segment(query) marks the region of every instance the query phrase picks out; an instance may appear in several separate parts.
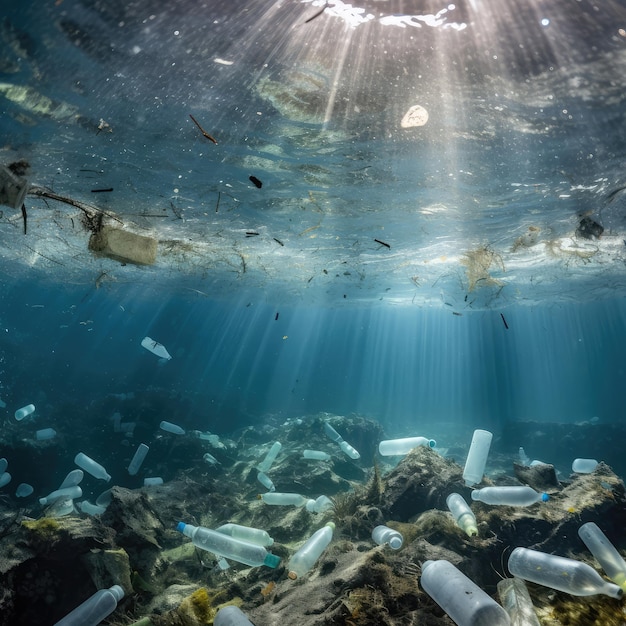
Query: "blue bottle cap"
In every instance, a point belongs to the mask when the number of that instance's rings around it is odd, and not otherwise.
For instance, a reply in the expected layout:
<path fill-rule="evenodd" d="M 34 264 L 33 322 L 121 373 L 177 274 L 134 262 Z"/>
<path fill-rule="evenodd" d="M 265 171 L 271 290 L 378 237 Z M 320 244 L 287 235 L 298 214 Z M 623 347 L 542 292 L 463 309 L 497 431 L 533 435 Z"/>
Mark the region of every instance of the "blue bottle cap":
<path fill-rule="evenodd" d="M 541 498 L 543 502 L 547 502 L 549 499 L 549 495 L 546 493 L 542 493 Z"/>
<path fill-rule="evenodd" d="M 176 529 L 180 532 L 184 532 L 184 530 L 187 524 L 183 522 L 178 522 Z"/>
<path fill-rule="evenodd" d="M 272 568 L 276 568 L 278 565 L 280 561 L 280 557 L 276 555 L 269 553 L 265 557 L 264 561 L 264 565 L 265 565 Z"/>

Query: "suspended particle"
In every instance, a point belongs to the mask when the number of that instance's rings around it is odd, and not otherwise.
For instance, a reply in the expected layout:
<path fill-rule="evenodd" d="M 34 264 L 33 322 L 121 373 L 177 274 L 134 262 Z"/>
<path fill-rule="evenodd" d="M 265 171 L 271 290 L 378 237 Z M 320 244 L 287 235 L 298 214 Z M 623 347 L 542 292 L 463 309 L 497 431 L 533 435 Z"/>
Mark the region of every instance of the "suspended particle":
<path fill-rule="evenodd" d="M 427 122 L 429 117 L 428 111 L 420 105 L 413 105 L 405 114 L 401 121 L 401 128 L 408 128 L 424 126 Z"/>

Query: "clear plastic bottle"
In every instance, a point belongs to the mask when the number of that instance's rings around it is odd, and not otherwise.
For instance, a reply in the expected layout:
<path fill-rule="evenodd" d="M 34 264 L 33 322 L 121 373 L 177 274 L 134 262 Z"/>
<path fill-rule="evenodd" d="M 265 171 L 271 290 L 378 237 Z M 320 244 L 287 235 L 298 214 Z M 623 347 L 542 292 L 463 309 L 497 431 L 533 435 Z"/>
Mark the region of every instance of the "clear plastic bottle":
<path fill-rule="evenodd" d="M 16 490 L 16 497 L 28 497 L 33 493 L 34 489 L 32 485 L 25 483 L 20 483 Z"/>
<path fill-rule="evenodd" d="M 603 594 L 616 598 L 622 598 L 623 590 L 617 585 L 607 582 L 590 566 L 582 562 L 529 549 L 519 547 L 514 549 L 509 558 L 508 569 L 515 576 L 542 585 L 577 596 L 586 596 L 598 594 Z"/>
<path fill-rule="evenodd" d="M 185 430 L 181 427 L 176 424 L 166 421 L 161 421 L 159 428 L 164 431 L 172 434 L 181 435 L 185 435 Z"/>
<path fill-rule="evenodd" d="M 329 522 L 310 536 L 307 540 L 290 559 L 288 564 L 289 578 L 294 579 L 302 576 L 312 568 L 331 541 L 335 525 L 333 522 Z"/>
<path fill-rule="evenodd" d="M 609 578 L 616 584 L 626 591 L 626 563 L 618 551 L 598 526 L 593 522 L 589 522 L 582 525 L 578 531 L 579 536 L 599 563 Z"/>
<path fill-rule="evenodd" d="M 598 461 L 594 459 L 576 458 L 572 464 L 572 471 L 575 473 L 587 474 L 592 473 L 596 469 L 598 465 Z"/>
<path fill-rule="evenodd" d="M 436 441 L 422 436 L 416 436 L 418 437 L 400 438 L 401 439 L 384 440 L 379 443 L 379 453 L 383 456 L 405 455 L 413 449 L 419 446 L 433 448 L 436 446 Z"/>
<path fill-rule="evenodd" d="M 471 494 L 472 500 L 481 502 L 491 505 L 520 506 L 529 506 L 538 502 L 546 502 L 549 498 L 548 494 L 544 493 L 540 493 L 528 486 L 494 486 L 473 490 Z"/>
<path fill-rule="evenodd" d="M 267 453 L 263 461 L 257 465 L 257 469 L 259 472 L 266 473 L 270 468 L 274 462 L 282 447 L 282 445 L 280 442 L 276 441 Z"/>
<path fill-rule="evenodd" d="M 243 612 L 237 606 L 225 606 L 219 610 L 213 622 L 214 626 L 254 626 Z"/>
<path fill-rule="evenodd" d="M 466 486 L 470 487 L 481 482 L 482 480 L 489 451 L 492 439 L 492 433 L 485 430 L 478 429 L 474 431 L 470 447 L 464 468 L 463 477 Z"/>
<path fill-rule="evenodd" d="M 356 460 L 360 458 L 360 453 L 353 447 L 341 437 L 341 436 L 328 422 L 324 422 L 324 429 L 326 436 L 339 445 L 340 449 L 350 458 Z"/>
<path fill-rule="evenodd" d="M 448 507 L 459 527 L 469 536 L 476 536 L 478 532 L 476 519 L 471 509 L 463 497 L 457 493 L 452 493 L 447 497 L 446 502 Z"/>
<path fill-rule="evenodd" d="M 266 504 L 271 505 L 277 505 L 288 506 L 286 505 L 302 506 L 306 505 L 308 499 L 301 495 L 296 493 L 274 492 L 269 492 L 260 495 L 260 499 Z"/>
<path fill-rule="evenodd" d="M 124 591 L 122 587 L 117 584 L 108 589 L 102 589 L 98 591 L 55 624 L 55 626 L 96 626 L 100 623 L 117 608 L 117 604 L 124 596 Z"/>
<path fill-rule="evenodd" d="M 164 481 L 162 477 L 147 477 L 145 478 L 144 479 L 143 484 L 146 488 L 147 487 L 159 486 L 164 484 Z"/>
<path fill-rule="evenodd" d="M 385 525 L 377 525 L 372 532 L 372 539 L 376 544 L 381 545 L 388 544 L 391 549 L 396 550 L 401 549 L 403 542 L 403 537 L 401 533 Z"/>
<path fill-rule="evenodd" d="M 310 499 L 306 501 L 305 508 L 310 512 L 316 514 L 321 513 L 334 508 L 334 504 L 332 500 L 323 494 L 316 499 Z"/>
<path fill-rule="evenodd" d="M 35 437 L 37 441 L 44 441 L 53 439 L 57 435 L 56 431 L 52 428 L 46 428 L 44 429 L 36 430 Z"/>
<path fill-rule="evenodd" d="M 5 486 L 10 482 L 12 478 L 10 473 L 6 472 L 3 472 L 0 476 L 0 487 L 4 487 Z"/>
<path fill-rule="evenodd" d="M 179 522 L 176 529 L 190 538 L 197 547 L 223 557 L 251 566 L 266 565 L 274 569 L 280 561 L 279 557 L 267 552 L 263 546 L 235 538 L 223 533 L 203 527 L 199 527 Z"/>
<path fill-rule="evenodd" d="M 15 420 L 20 421 L 26 417 L 30 415 L 35 411 L 35 407 L 33 404 L 29 404 L 15 411 Z"/>
<path fill-rule="evenodd" d="M 254 543 L 261 546 L 268 547 L 272 545 L 275 542 L 265 530 L 240 525 L 232 523 L 227 523 L 216 529 L 216 531 L 244 541 Z"/>
<path fill-rule="evenodd" d="M 141 443 L 138 447 L 128 467 L 128 471 L 129 475 L 133 476 L 137 474 L 150 448 L 145 444 Z"/>
<path fill-rule="evenodd" d="M 428 594 L 448 615 L 455 623 L 464 626 L 510 626 L 510 618 L 504 609 L 499 605 L 486 593 L 452 564 L 444 559 L 434 561 L 427 561 L 422 565 L 421 586 Z"/>
<path fill-rule="evenodd" d="M 39 501 L 42 506 L 50 505 L 61 498 L 74 500 L 73 499 L 82 497 L 82 489 L 77 485 L 67 487 L 53 491 L 45 497 L 40 498 Z"/>
<path fill-rule="evenodd" d="M 512 626 L 540 626 L 535 609 L 529 594 L 525 581 L 520 578 L 514 577 L 500 580 L 497 585 L 497 589 L 501 604 L 506 611 L 510 618 Z"/>
<path fill-rule="evenodd" d="M 268 491 L 273 492 L 275 491 L 275 487 L 272 480 L 263 472 L 258 471 L 257 475 L 257 479 Z"/>
<path fill-rule="evenodd" d="M 311 460 L 329 461 L 332 457 L 327 453 L 322 451 L 307 449 L 303 450 L 303 458 Z"/>
<path fill-rule="evenodd" d="M 88 456 L 81 452 L 76 455 L 74 460 L 75 464 L 82 469 L 96 478 L 107 481 L 111 481 L 111 477 L 106 471 L 104 467 Z"/>

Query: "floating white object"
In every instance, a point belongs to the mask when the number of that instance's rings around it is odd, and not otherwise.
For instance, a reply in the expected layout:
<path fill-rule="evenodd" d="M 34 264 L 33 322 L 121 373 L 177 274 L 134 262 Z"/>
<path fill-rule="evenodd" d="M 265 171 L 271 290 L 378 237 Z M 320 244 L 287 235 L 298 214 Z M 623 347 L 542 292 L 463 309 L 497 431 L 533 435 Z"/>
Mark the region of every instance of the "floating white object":
<path fill-rule="evenodd" d="M 144 486 L 148 487 L 151 486 L 157 486 L 162 485 L 164 481 L 161 477 L 147 477 L 149 478 L 144 478 Z"/>
<path fill-rule="evenodd" d="M 60 486 L 59 489 L 63 489 L 67 487 L 71 487 L 80 484 L 84 476 L 84 472 L 80 469 L 76 469 L 69 472 Z"/>
<path fill-rule="evenodd" d="M 167 421 L 162 421 L 160 424 L 160 429 L 173 434 L 180 435 L 185 435 L 185 430 L 181 427 L 177 425 Z"/>
<path fill-rule="evenodd" d="M 10 473 L 6 472 L 5 472 L 0 475 L 0 487 L 4 487 L 6 485 L 11 481 L 11 477 Z"/>
<path fill-rule="evenodd" d="M 52 428 L 44 428 L 46 429 L 37 430 L 35 434 L 36 440 L 41 441 L 53 439 L 56 435 L 56 431 Z"/>
<path fill-rule="evenodd" d="M 19 409 L 15 413 L 15 420 L 20 421 L 35 411 L 35 407 L 32 403 Z"/>
<path fill-rule="evenodd" d="M 598 461 L 594 459 L 580 458 L 576 458 L 572 464 L 572 471 L 576 473 L 588 474 L 594 471 L 598 465 Z"/>
<path fill-rule="evenodd" d="M 160 343 L 146 336 L 141 342 L 141 346 L 143 347 L 157 356 L 163 359 L 170 360 L 172 358 L 165 347 Z"/>
<path fill-rule="evenodd" d="M 6 458 L 0 458 L 0 474 L 4 473 L 6 470 L 8 466 L 8 462 Z"/>
<path fill-rule="evenodd" d="M 32 494 L 34 490 L 32 486 L 26 483 L 20 483 L 16 490 L 16 497 L 26 497 Z"/>
<path fill-rule="evenodd" d="M 142 443 L 138 447 L 129 465 L 128 470 L 129 474 L 133 476 L 137 474 L 149 450 L 148 446 Z"/>

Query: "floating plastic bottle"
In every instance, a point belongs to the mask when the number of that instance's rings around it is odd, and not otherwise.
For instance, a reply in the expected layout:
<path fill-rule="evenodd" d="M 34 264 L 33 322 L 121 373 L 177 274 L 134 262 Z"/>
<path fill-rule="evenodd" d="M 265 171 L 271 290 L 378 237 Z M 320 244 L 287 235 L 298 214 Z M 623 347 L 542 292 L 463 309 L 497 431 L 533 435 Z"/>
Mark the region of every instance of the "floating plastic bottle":
<path fill-rule="evenodd" d="M 273 492 L 275 491 L 275 487 L 271 479 L 263 472 L 257 472 L 257 479 L 268 491 Z"/>
<path fill-rule="evenodd" d="M 403 537 L 401 533 L 385 525 L 377 525 L 372 532 L 372 539 L 376 544 L 381 545 L 388 544 L 391 549 L 396 550 L 401 549 L 403 542 Z"/>
<path fill-rule="evenodd" d="M 598 526 L 593 522 L 589 522 L 582 525 L 578 531 L 579 536 L 599 563 L 609 578 L 626 592 L 626 563 L 618 551 Z"/>
<path fill-rule="evenodd" d="M 63 489 L 67 487 L 71 487 L 77 485 L 82 481 L 84 476 L 84 472 L 80 469 L 76 469 L 69 472 L 61 484 L 59 489 Z"/>
<path fill-rule="evenodd" d="M 61 620 L 54 625 L 57 626 L 96 626 L 100 623 L 117 608 L 117 604 L 124 596 L 124 591 L 122 587 L 117 584 L 108 589 L 103 589 L 98 591 Z"/>
<path fill-rule="evenodd" d="M 3 472 L 0 476 L 0 488 L 6 486 L 11 480 L 12 479 L 11 474 L 7 472 Z"/>
<path fill-rule="evenodd" d="M 106 471 L 104 467 L 88 456 L 81 452 L 77 454 L 74 460 L 75 464 L 79 466 L 82 469 L 96 478 L 107 481 L 111 481 L 111 477 Z"/>
<path fill-rule="evenodd" d="M 33 404 L 29 404 L 15 411 L 15 420 L 20 421 L 26 417 L 30 415 L 35 411 L 35 407 Z"/>
<path fill-rule="evenodd" d="M 531 459 L 527 456 L 523 447 L 519 447 L 518 453 L 519 459 L 520 464 L 521 464 L 527 467 L 530 466 Z"/>
<path fill-rule="evenodd" d="M 258 472 L 266 473 L 270 469 L 281 449 L 282 445 L 280 442 L 276 441 L 267 453 L 263 461 L 257 465 Z"/>
<path fill-rule="evenodd" d="M 526 585 L 523 579 L 515 577 L 512 578 L 506 578 L 498 582 L 497 589 L 501 604 L 509 616 L 512 626 L 541 626 L 531 599 Z"/>
<path fill-rule="evenodd" d="M 606 581 L 590 566 L 580 561 L 519 547 L 514 549 L 509 558 L 508 569 L 515 576 L 542 585 L 577 596 L 585 596 L 603 594 L 616 598 L 621 598 L 623 594 L 621 587 Z"/>
<path fill-rule="evenodd" d="M 149 450 L 148 446 L 142 443 L 138 447 L 128 467 L 128 471 L 129 475 L 133 476 L 137 474 Z"/>
<path fill-rule="evenodd" d="M 529 506 L 538 502 L 545 502 L 549 500 L 548 494 L 544 493 L 540 493 L 528 486 L 494 486 L 473 490 L 471 493 L 472 500 L 481 502 L 491 505 L 522 506 Z"/>
<path fill-rule="evenodd" d="M 71 499 L 71 500 L 82 497 L 82 489 L 77 485 L 55 490 L 46 496 L 39 499 L 40 504 L 43 506 L 49 505 L 60 499 Z"/>
<path fill-rule="evenodd" d="M 218 611 L 213 623 L 216 626 L 254 626 L 244 613 L 237 606 L 225 606 Z"/>
<path fill-rule="evenodd" d="M 334 508 L 334 504 L 332 500 L 323 494 L 316 499 L 310 499 L 306 502 L 305 507 L 310 513 L 318 514 Z"/>
<path fill-rule="evenodd" d="M 379 443 L 379 453 L 383 456 L 394 456 L 405 455 L 413 449 L 417 447 L 425 447 L 434 448 L 436 445 L 436 441 L 425 437 L 418 436 L 416 437 L 404 438 L 388 440 L 384 440 Z"/>
<path fill-rule="evenodd" d="M 214 465 L 219 465 L 220 463 L 214 456 L 209 453 L 205 453 L 203 456 L 203 460 L 211 465 L 216 466 Z"/>
<path fill-rule="evenodd" d="M 25 483 L 20 483 L 16 490 L 16 497 L 28 497 L 33 493 L 34 489 L 32 485 Z"/>
<path fill-rule="evenodd" d="M 446 498 L 446 503 L 456 522 L 461 529 L 469 536 L 476 536 L 478 532 L 476 519 L 471 509 L 463 497 L 457 493 L 452 493 Z"/>
<path fill-rule="evenodd" d="M 146 488 L 147 487 L 159 486 L 164 484 L 163 478 L 161 477 L 145 477 L 144 480 L 143 484 Z"/>
<path fill-rule="evenodd" d="M 360 458 L 360 453 L 342 438 L 339 434 L 328 422 L 324 422 L 324 431 L 327 436 L 333 441 L 338 444 L 341 450 L 350 458 L 355 460 Z"/>
<path fill-rule="evenodd" d="M 151 352 L 160 358 L 168 361 L 172 358 L 164 345 L 146 336 L 141 342 L 141 346 L 147 350 Z"/>
<path fill-rule="evenodd" d="M 327 453 L 322 451 L 307 449 L 303 450 L 303 458 L 310 460 L 328 461 L 332 457 Z"/>
<path fill-rule="evenodd" d="M 274 492 L 269 492 L 260 495 L 260 498 L 265 504 L 272 505 L 286 506 L 291 505 L 299 507 L 306 505 L 308 499 L 301 495 L 296 493 Z"/>
<path fill-rule="evenodd" d="M 164 431 L 172 434 L 181 435 L 185 435 L 185 430 L 181 427 L 173 423 L 166 421 L 161 421 L 159 428 Z"/>
<path fill-rule="evenodd" d="M 333 522 L 329 522 L 324 526 L 313 533 L 291 558 L 287 566 L 289 578 L 294 580 L 304 575 L 312 568 L 331 541 L 335 525 Z"/>
<path fill-rule="evenodd" d="M 6 458 L 0 458 L 0 474 L 4 473 L 6 470 L 8 466 L 8 462 Z"/>
<path fill-rule="evenodd" d="M 35 431 L 35 437 L 37 441 L 43 441 L 52 439 L 57 435 L 56 431 L 52 428 L 47 428 L 43 429 Z"/>
<path fill-rule="evenodd" d="M 97 504 L 93 504 L 86 500 L 78 503 L 78 507 L 82 512 L 91 516 L 103 514 L 106 510 L 106 506 L 98 506 Z"/>
<path fill-rule="evenodd" d="M 267 552 L 263 546 L 238 539 L 223 533 L 203 527 L 195 526 L 179 522 L 176 529 L 189 537 L 198 548 L 211 552 L 219 556 L 252 566 L 266 565 L 274 569 L 280 561 L 279 557 Z"/>
<path fill-rule="evenodd" d="M 216 529 L 216 531 L 244 541 L 254 543 L 261 546 L 268 547 L 273 545 L 274 541 L 268 533 L 264 530 L 240 525 L 232 523 L 227 523 Z"/>
<path fill-rule="evenodd" d="M 427 561 L 422 565 L 421 586 L 428 594 L 448 615 L 457 624 L 463 626 L 510 626 L 510 620 L 506 611 L 486 593 L 452 564 L 444 559 L 434 561 Z"/>
<path fill-rule="evenodd" d="M 470 487 L 482 481 L 486 463 L 492 439 L 492 433 L 488 431 L 478 429 L 474 431 L 470 447 L 464 468 L 463 477 L 466 486 Z"/>
<path fill-rule="evenodd" d="M 576 458 L 572 464 L 572 471 L 576 473 L 586 474 L 590 474 L 596 469 L 598 465 L 598 461 L 594 459 Z"/>

